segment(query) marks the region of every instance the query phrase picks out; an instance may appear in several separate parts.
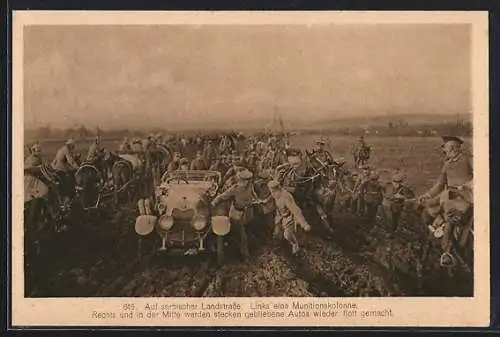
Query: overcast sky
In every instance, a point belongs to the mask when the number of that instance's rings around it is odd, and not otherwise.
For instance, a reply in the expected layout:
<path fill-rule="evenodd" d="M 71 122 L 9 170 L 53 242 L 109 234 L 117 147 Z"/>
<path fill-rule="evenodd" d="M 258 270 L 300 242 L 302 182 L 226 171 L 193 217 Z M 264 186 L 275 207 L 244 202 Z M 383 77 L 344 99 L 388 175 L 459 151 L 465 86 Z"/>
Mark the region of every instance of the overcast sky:
<path fill-rule="evenodd" d="M 470 112 L 470 30 L 466 25 L 379 25 L 257 26 L 166 26 L 26 26 L 24 34 L 25 123 L 27 127 L 46 125 L 65 127 L 83 123 L 89 126 L 114 127 L 134 127 L 166 125 L 182 121 L 188 125 L 205 121 L 252 122 L 267 119 L 275 105 L 286 120 L 313 120 L 317 118 L 398 113 L 449 114 Z"/>

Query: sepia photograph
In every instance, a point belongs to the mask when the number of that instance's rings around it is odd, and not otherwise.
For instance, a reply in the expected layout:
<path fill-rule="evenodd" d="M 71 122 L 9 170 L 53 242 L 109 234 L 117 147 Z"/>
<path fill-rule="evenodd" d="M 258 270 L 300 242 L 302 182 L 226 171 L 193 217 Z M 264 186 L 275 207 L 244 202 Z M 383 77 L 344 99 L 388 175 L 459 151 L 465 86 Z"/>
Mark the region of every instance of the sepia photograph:
<path fill-rule="evenodd" d="M 474 209 L 477 204 L 474 175 L 488 175 L 473 157 L 487 151 L 488 129 L 478 132 L 478 115 L 487 126 L 487 105 L 475 104 L 474 26 L 468 21 L 374 23 L 306 20 L 273 22 L 180 20 L 163 24 L 120 20 L 80 23 L 76 22 L 27 24 L 21 27 L 22 45 L 19 111 L 13 111 L 21 129 L 14 129 L 22 146 L 24 178 L 22 221 L 16 224 L 23 247 L 17 247 L 24 299 L 108 298 L 253 298 L 250 310 L 271 310 L 264 298 L 398 298 L 473 299 L 478 293 L 476 262 L 483 264 L 483 278 L 489 278 L 488 266 L 478 261 L 474 233 L 482 232 L 482 258 L 489 247 L 487 222 L 478 223 Z M 294 304 L 293 310 L 317 309 L 314 304 Z M 199 303 L 196 310 L 214 309 L 213 304 Z M 356 309 L 356 305 L 336 303 L 338 309 Z M 487 185 L 476 194 L 487 194 Z M 376 312 L 366 316 L 390 316 Z"/>

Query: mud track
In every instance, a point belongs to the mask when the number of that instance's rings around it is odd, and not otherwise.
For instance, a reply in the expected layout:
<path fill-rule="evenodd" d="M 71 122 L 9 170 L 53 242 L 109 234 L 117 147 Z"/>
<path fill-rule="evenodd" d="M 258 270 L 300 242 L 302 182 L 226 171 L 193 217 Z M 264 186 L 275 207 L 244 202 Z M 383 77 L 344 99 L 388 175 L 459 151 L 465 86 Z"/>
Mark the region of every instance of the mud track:
<path fill-rule="evenodd" d="M 195 256 L 185 256 L 178 254 L 166 254 L 157 252 L 158 238 L 154 236 L 144 240 L 138 251 L 137 236 L 133 230 L 136 213 L 133 205 L 116 210 L 110 209 L 77 233 L 70 233 L 53 242 L 42 260 L 36 262 L 32 278 L 27 277 L 26 292 L 30 297 L 121 297 L 222 297 L 281 296 L 298 297 L 423 296 L 470 296 L 472 292 L 472 274 L 465 269 L 456 271 L 452 277 L 436 264 L 437 258 L 433 248 L 428 249 L 427 262 L 422 259 L 423 246 L 420 234 L 415 231 L 413 223 L 404 224 L 398 232 L 390 234 L 382 225 L 372 226 L 358 218 L 343 215 L 335 220 L 335 231 L 330 238 L 320 232 L 298 233 L 303 248 L 299 256 L 292 256 L 288 245 L 282 241 L 262 236 L 263 227 L 255 227 L 254 233 L 250 233 L 251 260 L 243 261 L 236 250 L 227 252 L 228 260 L 223 267 L 217 266 L 214 255 L 209 253 Z M 317 222 L 311 217 L 312 226 Z"/>

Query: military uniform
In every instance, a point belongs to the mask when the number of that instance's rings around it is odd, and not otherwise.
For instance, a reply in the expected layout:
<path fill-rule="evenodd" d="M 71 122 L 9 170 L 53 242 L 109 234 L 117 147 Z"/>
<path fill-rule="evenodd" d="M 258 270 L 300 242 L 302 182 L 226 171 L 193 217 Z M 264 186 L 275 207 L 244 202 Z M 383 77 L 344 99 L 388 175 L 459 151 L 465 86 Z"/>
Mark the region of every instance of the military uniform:
<path fill-rule="evenodd" d="M 127 138 L 126 137 L 120 145 L 119 150 L 119 151 L 125 153 L 132 152 L 132 149 L 130 144 Z"/>
<path fill-rule="evenodd" d="M 93 162 L 98 159 L 99 155 L 102 153 L 103 149 L 100 145 L 98 140 L 95 141 L 95 142 L 90 145 L 87 156 L 86 161 L 89 162 Z"/>
<path fill-rule="evenodd" d="M 368 180 L 361 184 L 360 190 L 360 194 L 363 199 L 363 205 L 365 213 L 373 225 L 375 224 L 375 219 L 377 214 L 378 208 L 381 205 L 383 197 L 383 189 L 379 181 L 379 175 L 375 172 L 371 172 Z"/>
<path fill-rule="evenodd" d="M 251 180 L 253 176 L 251 172 L 247 170 L 239 172 L 237 178 L 242 181 L 248 181 L 247 185 L 243 186 L 235 184 L 214 199 L 212 203 L 214 206 L 223 201 L 231 200 L 232 201 L 229 213 L 229 217 L 232 223 L 239 229 L 240 235 L 240 246 L 242 254 L 245 258 L 249 258 L 248 242 L 247 238 L 246 227 L 253 219 L 253 211 L 252 204 L 257 198 L 255 194 Z"/>
<path fill-rule="evenodd" d="M 440 218 L 442 213 L 445 217 L 449 216 L 453 209 L 464 208 L 460 210 L 464 216 L 468 211 L 472 209 L 473 201 L 473 165 L 471 159 L 463 153 L 462 154 L 458 149 L 454 157 L 446 159 L 435 185 L 424 195 L 426 210 L 424 213 L 424 221 L 428 225 L 437 218 Z M 443 235 L 441 243 L 444 252 L 442 258 L 447 255 L 450 260 L 453 260 L 450 253 L 452 245 L 453 224 L 448 221 L 444 222 Z M 456 137 L 444 136 L 443 140 L 445 144 L 449 142 L 454 142 L 460 145 L 464 142 Z M 467 235 L 469 221 L 462 234 Z M 463 222 L 468 220 L 464 217 Z M 464 240 L 464 237 L 459 240 Z"/>
<path fill-rule="evenodd" d="M 207 169 L 207 165 L 205 161 L 201 156 L 201 154 L 198 154 L 195 159 L 192 160 L 190 167 L 191 170 L 205 170 Z"/>
<path fill-rule="evenodd" d="M 66 195 L 71 196 L 74 192 L 74 187 L 75 183 L 74 178 L 73 171 L 78 169 L 78 165 L 74 159 L 73 154 L 69 147 L 69 146 L 73 144 L 73 140 L 68 140 L 65 145 L 58 150 L 54 159 L 52 163 L 52 167 L 56 172 L 62 182 L 62 191 L 66 192 Z"/>
<path fill-rule="evenodd" d="M 210 164 L 217 159 L 219 155 L 217 149 L 214 144 L 210 141 L 205 148 L 203 152 L 203 156 L 207 162 L 208 165 L 212 165 Z"/>
<path fill-rule="evenodd" d="M 392 183 L 384 188 L 384 195 L 383 206 L 384 212 L 391 228 L 393 232 L 398 228 L 401 215 L 404 205 L 405 200 L 414 198 L 415 196 L 414 192 L 408 187 L 404 184 L 405 176 L 397 172 L 392 178 Z"/>
<path fill-rule="evenodd" d="M 275 220 L 275 235 L 282 229 L 284 238 L 292 245 L 292 251 L 295 255 L 299 249 L 299 244 L 296 236 L 297 224 L 298 224 L 306 231 L 310 230 L 310 226 L 307 222 L 295 201 L 291 193 L 283 189 L 279 188 L 279 182 L 275 180 L 268 182 L 268 186 L 272 193 L 272 197 L 275 201 L 277 212 Z M 278 193 L 274 192 L 279 189 Z"/>

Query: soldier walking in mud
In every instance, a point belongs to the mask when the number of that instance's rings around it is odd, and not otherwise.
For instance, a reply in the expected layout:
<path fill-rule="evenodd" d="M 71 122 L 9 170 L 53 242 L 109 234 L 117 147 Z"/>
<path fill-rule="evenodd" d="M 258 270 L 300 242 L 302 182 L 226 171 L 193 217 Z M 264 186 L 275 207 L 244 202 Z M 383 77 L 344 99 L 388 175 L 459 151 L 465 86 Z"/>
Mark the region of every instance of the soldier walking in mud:
<path fill-rule="evenodd" d="M 353 155 L 356 167 L 360 167 L 366 165 L 368 160 L 369 160 L 371 152 L 371 148 L 365 143 L 363 135 L 358 138 L 358 142 L 356 145 L 353 149 Z"/>
<path fill-rule="evenodd" d="M 245 260 L 250 258 L 249 247 L 248 249 L 247 226 L 253 219 L 253 210 L 252 206 L 258 199 L 254 192 L 252 182 L 253 174 L 247 169 L 237 173 L 237 182 L 215 198 L 212 202 L 212 206 L 216 207 L 220 202 L 230 200 L 232 201 L 230 208 L 229 215 L 230 221 L 236 228 L 240 235 L 240 250 Z"/>
<path fill-rule="evenodd" d="M 268 187 L 271 193 L 271 196 L 275 201 L 277 209 L 277 214 L 275 220 L 275 225 L 274 236 L 278 236 L 281 230 L 283 231 L 283 236 L 290 244 L 292 248 L 292 254 L 298 254 L 300 247 L 296 234 L 297 230 L 297 223 L 307 232 L 310 231 L 311 227 L 307 222 L 295 201 L 291 193 L 282 188 L 279 182 L 275 180 L 271 180 L 268 184 Z"/>
<path fill-rule="evenodd" d="M 362 184 L 360 190 L 360 194 L 363 198 L 364 212 L 372 226 L 375 225 L 375 222 L 379 206 L 382 204 L 383 194 L 383 190 L 381 185 L 380 185 L 378 172 L 372 171 L 369 176 L 369 179 Z"/>
<path fill-rule="evenodd" d="M 415 198 L 414 192 L 405 184 L 406 176 L 399 172 L 393 175 L 389 186 L 384 189 L 384 199 L 382 204 L 382 208 L 384 213 L 384 217 L 390 227 L 392 236 L 399 226 L 402 211 L 404 207 L 404 200 Z"/>

